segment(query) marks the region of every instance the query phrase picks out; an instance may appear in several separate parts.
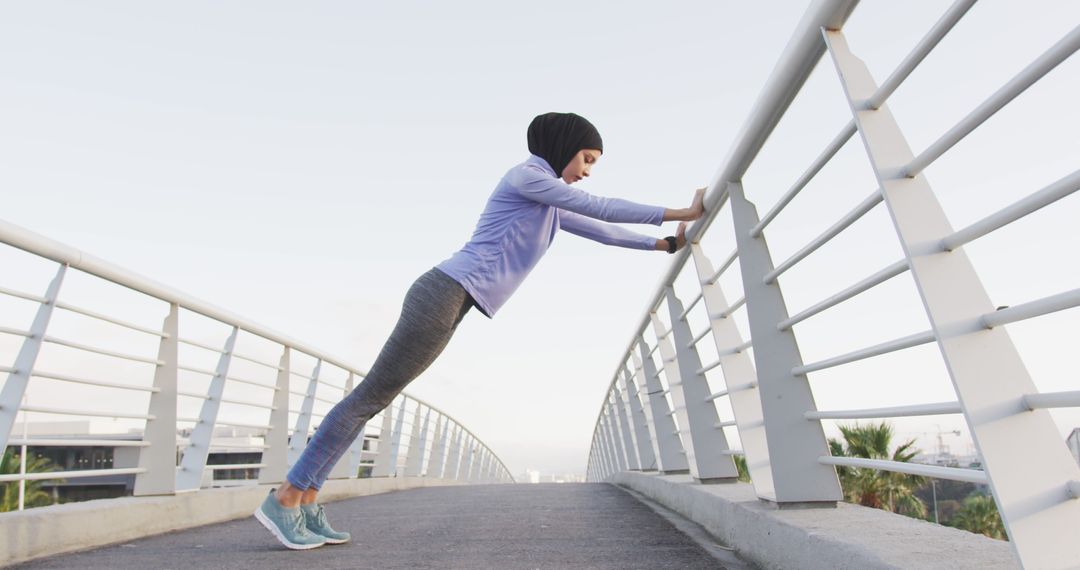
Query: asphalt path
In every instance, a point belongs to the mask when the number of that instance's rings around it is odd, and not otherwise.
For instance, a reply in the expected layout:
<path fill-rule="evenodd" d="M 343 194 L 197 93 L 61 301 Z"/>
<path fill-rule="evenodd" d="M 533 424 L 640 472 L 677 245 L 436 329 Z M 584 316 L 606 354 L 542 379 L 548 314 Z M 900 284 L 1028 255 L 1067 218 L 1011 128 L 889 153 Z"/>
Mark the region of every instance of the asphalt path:
<path fill-rule="evenodd" d="M 180 531 L 88 551 L 38 560 L 17 567 L 27 569 L 66 568 L 95 569 L 229 569 L 233 568 L 466 569 L 695 569 L 746 568 L 721 561 L 706 534 L 687 531 L 686 522 L 675 521 L 612 484 L 483 485 L 423 488 L 349 499 L 325 505 L 329 520 L 336 529 L 351 532 L 354 539 L 345 545 L 329 545 L 309 551 L 285 550 L 253 517 Z"/>

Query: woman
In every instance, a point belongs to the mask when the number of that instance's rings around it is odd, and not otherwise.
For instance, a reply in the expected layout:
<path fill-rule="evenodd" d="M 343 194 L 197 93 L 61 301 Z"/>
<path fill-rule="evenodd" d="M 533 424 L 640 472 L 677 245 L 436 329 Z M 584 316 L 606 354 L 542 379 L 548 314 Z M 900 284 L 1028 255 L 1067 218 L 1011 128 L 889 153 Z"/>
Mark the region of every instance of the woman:
<path fill-rule="evenodd" d="M 507 171 L 491 196 L 470 240 L 461 250 L 420 277 L 407 292 L 399 321 L 363 382 L 330 411 L 287 476 L 287 481 L 270 494 L 254 515 L 289 549 L 307 549 L 349 541 L 349 534 L 331 529 L 322 506 L 316 502 L 318 490 L 365 424 L 388 404 L 442 352 L 460 321 L 473 305 L 490 319 L 509 298 L 547 250 L 559 229 L 609 245 L 674 253 L 685 245 L 685 223 L 702 217 L 704 189 L 697 190 L 689 208 L 673 209 L 643 205 L 624 200 L 594 196 L 569 186 L 588 176 L 604 149 L 598 130 L 584 118 L 571 113 L 549 113 L 535 117 L 528 129 L 529 159 Z M 675 235 L 658 240 L 604 222 L 657 224 L 673 220 L 682 221 Z"/>

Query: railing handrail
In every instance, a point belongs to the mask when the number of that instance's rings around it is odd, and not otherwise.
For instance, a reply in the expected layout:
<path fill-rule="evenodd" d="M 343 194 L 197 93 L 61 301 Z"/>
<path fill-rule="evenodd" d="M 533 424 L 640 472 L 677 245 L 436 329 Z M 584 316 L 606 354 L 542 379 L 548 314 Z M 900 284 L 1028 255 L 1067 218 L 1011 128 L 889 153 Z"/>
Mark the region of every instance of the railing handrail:
<path fill-rule="evenodd" d="M 73 247 L 4 220 L 0 220 L 0 242 L 68 266 L 158 299 L 181 306 L 185 309 L 238 328 L 244 331 L 299 351 L 364 377 L 366 373 L 361 368 L 282 333 L 225 309 Z"/>
<path fill-rule="evenodd" d="M 204 316 L 231 327 L 236 331 L 243 331 L 327 363 L 362 379 L 368 372 L 353 364 L 266 326 L 71 246 L 44 236 L 5 220 L 0 220 L 0 242 L 72 269 L 78 270 L 191 312 Z M 496 453 L 469 429 L 449 414 L 426 401 L 402 391 L 403 398 L 421 405 L 449 422 L 462 438 L 476 442 L 498 465 L 509 480 L 513 481 L 513 475 Z M 154 416 L 147 414 L 128 414 L 121 412 L 90 412 L 38 406 L 26 406 L 21 404 L 17 408 L 33 412 L 85 416 L 122 417 L 134 419 L 146 419 Z M 84 314 L 120 326 L 154 334 L 164 339 L 169 335 L 52 299 L 54 306 Z M 48 336 L 42 334 L 41 341 L 57 343 L 122 359 L 132 359 L 159 365 L 161 361 L 123 354 Z M 262 364 L 280 370 L 281 368 L 252 358 L 178 337 L 175 341 Z M 104 382 L 46 373 L 48 377 L 107 387 L 127 387 Z M 50 299 L 3 288 L 0 293 L 46 304 Z M 276 386 L 240 379 L 227 373 L 225 379 L 276 390 Z M 216 375 L 212 370 L 202 370 L 179 364 L 176 368 Z M 29 338 L 30 333 L 6 328 L 0 330 Z M 317 384 L 336 389 L 343 387 L 315 378 Z M 2 366 L 0 372 L 22 373 L 14 367 Z M 312 380 L 311 375 L 289 370 L 289 374 Z M 215 425 L 242 425 L 235 422 L 216 420 Z M 250 403 L 254 406 L 274 411 L 274 406 Z M 233 399 L 220 398 L 221 402 L 249 404 Z M 189 392 L 178 390 L 178 396 L 192 396 Z M 242 424 L 263 429 L 273 426 Z M 316 400 L 333 403 L 315 395 Z M 52 478 L 46 474 L 34 478 Z M 177 421 L 191 421 L 184 418 L 177 417 Z M 29 477 L 13 476 L 21 480 Z M 74 446 L 79 440 L 72 440 Z"/>

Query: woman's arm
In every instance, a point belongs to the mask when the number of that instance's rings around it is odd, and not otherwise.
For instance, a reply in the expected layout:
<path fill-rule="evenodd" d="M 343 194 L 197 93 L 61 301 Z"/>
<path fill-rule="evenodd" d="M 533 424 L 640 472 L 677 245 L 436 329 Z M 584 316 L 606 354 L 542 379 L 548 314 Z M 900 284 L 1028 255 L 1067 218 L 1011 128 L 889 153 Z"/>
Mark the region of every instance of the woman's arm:
<path fill-rule="evenodd" d="M 618 198 L 611 198 L 593 195 L 571 186 L 541 170 L 527 167 L 520 170 L 516 179 L 512 182 L 522 196 L 533 201 L 592 218 L 608 222 L 621 223 L 639 223 L 660 225 L 667 210 L 662 207 L 645 205 Z"/>
<path fill-rule="evenodd" d="M 603 244 L 634 249 L 654 250 L 667 252 L 669 245 L 667 240 L 655 238 L 637 233 L 619 226 L 598 221 L 588 217 L 565 210 L 559 210 L 560 228 L 571 233 Z M 685 244 L 685 231 L 686 223 L 680 223 L 676 235 L 677 249 L 681 249 Z"/>
<path fill-rule="evenodd" d="M 618 198 L 610 198 L 593 195 L 571 186 L 541 170 L 526 167 L 518 171 L 514 184 L 522 196 L 534 201 L 599 220 L 618 223 L 642 223 L 658 225 L 665 221 L 693 221 L 701 217 L 704 212 L 703 200 L 706 188 L 696 190 L 690 207 L 673 209 L 645 205 Z"/>
<path fill-rule="evenodd" d="M 703 201 L 706 188 L 701 188 L 696 191 L 691 204 L 690 208 L 672 209 L 665 209 L 663 221 L 693 221 L 699 219 L 704 213 Z"/>
<path fill-rule="evenodd" d="M 675 237 L 677 242 L 676 251 L 680 250 L 686 245 L 685 230 L 687 226 L 687 222 L 683 222 L 678 225 Z M 669 242 L 665 239 L 657 239 L 655 242 L 655 250 L 667 252 L 669 247 Z"/>

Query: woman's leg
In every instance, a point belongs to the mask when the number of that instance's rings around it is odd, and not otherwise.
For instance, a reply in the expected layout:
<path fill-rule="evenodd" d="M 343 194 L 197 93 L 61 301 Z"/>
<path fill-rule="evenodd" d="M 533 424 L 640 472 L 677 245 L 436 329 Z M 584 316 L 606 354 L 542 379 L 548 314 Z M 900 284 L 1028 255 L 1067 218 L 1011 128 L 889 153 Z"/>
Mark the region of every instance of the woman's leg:
<path fill-rule="evenodd" d="M 324 419 L 299 459 L 286 476 L 289 484 L 298 491 L 319 489 L 333 467 L 346 451 L 366 422 L 385 407 L 442 352 L 459 323 L 472 305 L 472 299 L 458 283 L 437 269 L 432 269 L 417 280 L 407 293 L 398 323 L 366 377 L 352 393 L 334 407 Z"/>

